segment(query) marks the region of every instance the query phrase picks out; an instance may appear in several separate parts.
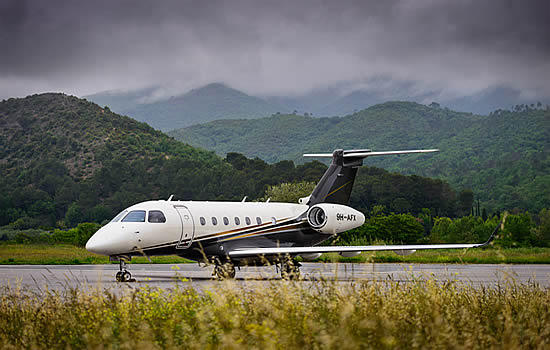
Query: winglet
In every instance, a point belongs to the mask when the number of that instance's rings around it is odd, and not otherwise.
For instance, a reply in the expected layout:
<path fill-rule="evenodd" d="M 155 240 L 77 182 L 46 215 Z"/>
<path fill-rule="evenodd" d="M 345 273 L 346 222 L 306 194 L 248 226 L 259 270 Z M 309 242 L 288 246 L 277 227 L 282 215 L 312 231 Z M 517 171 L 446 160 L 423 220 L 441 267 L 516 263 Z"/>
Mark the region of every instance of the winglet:
<path fill-rule="evenodd" d="M 486 242 L 478 245 L 477 247 L 483 247 L 489 245 L 496 237 L 499 230 L 500 229 L 502 228 L 503 229 L 507 213 L 505 213 L 503 218 L 496 227 Z"/>

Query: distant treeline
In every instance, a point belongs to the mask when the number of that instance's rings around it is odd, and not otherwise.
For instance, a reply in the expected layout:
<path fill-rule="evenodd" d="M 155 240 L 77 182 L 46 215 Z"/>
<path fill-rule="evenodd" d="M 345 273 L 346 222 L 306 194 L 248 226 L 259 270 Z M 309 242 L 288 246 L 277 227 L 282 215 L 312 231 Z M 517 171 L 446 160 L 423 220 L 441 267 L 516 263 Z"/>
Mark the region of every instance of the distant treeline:
<path fill-rule="evenodd" d="M 356 229 L 340 234 L 330 243 L 338 245 L 365 245 L 386 243 L 403 244 L 473 243 L 485 242 L 503 219 L 503 214 L 487 218 L 472 215 L 453 219 L 445 217 L 432 217 L 427 209 L 424 213 L 415 217 L 409 214 L 395 214 L 383 215 L 383 207 L 378 207 L 376 212 L 372 213 L 364 225 Z M 511 214 L 506 216 L 503 227 L 494 241 L 494 245 L 507 248 L 514 247 L 550 247 L 550 210 L 544 208 L 540 213 L 533 215 L 526 213 Z"/>
<path fill-rule="evenodd" d="M 249 159 L 240 154 L 230 153 L 223 162 L 206 164 L 176 157 L 169 158 L 139 159 L 130 162 L 120 158 L 104 160 L 101 168 L 85 180 L 72 177 L 64 164 L 54 159 L 43 159 L 32 161 L 28 167 L 12 177 L 5 177 L 0 180 L 0 226 L 9 225 L 15 229 L 46 228 L 71 228 L 82 222 L 102 223 L 114 217 L 120 210 L 139 202 L 154 199 L 164 199 L 175 193 L 175 199 L 190 200 L 240 200 L 246 195 L 251 201 L 264 197 L 268 186 L 282 183 L 303 181 L 317 182 L 327 168 L 323 163 L 313 162 L 297 166 L 291 161 L 283 161 L 273 164 L 269 164 L 259 159 Z M 389 173 L 383 169 L 364 168 L 359 171 L 350 205 L 367 212 L 378 205 L 383 205 L 393 212 L 418 214 L 428 207 L 434 214 L 454 217 L 470 213 L 473 195 L 456 194 L 444 181 Z"/>

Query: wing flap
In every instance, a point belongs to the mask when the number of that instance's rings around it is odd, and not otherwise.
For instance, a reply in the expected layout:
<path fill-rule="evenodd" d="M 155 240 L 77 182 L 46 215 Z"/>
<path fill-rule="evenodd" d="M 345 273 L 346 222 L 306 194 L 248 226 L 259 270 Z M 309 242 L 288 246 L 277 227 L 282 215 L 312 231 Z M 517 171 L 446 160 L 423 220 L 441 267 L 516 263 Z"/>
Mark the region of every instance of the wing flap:
<path fill-rule="evenodd" d="M 229 256 L 240 257 L 240 256 L 261 255 L 297 254 L 324 253 L 335 252 L 339 253 L 344 252 L 369 251 L 395 251 L 433 249 L 449 249 L 474 248 L 482 246 L 484 244 L 442 244 L 438 245 L 387 245 L 365 246 L 325 246 L 303 247 L 285 247 L 263 248 L 251 248 L 234 250 L 229 252 Z"/>

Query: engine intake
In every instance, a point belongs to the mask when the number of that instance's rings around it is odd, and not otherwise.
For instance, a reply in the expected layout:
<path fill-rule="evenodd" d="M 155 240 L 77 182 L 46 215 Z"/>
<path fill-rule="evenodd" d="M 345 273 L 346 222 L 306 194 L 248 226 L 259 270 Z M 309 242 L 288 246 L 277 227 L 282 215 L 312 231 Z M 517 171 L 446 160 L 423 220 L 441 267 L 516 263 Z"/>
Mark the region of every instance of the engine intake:
<path fill-rule="evenodd" d="M 331 234 L 337 234 L 361 226 L 365 221 L 364 215 L 360 212 L 350 207 L 338 204 L 325 203 L 321 203 L 311 207 L 307 213 L 307 219 L 310 226 L 315 230 L 322 233 Z"/>

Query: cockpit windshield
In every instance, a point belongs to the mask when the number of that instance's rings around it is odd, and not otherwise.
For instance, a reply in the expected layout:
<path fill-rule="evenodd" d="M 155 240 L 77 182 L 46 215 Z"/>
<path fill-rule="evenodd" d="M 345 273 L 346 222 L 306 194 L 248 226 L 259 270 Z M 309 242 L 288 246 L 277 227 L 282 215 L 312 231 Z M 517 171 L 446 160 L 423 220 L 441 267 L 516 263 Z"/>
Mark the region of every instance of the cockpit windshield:
<path fill-rule="evenodd" d="M 129 211 L 125 210 L 121 212 L 112 219 L 111 222 L 118 222 L 122 217 L 128 213 L 128 212 Z"/>
<path fill-rule="evenodd" d="M 145 220 L 146 212 L 143 210 L 136 210 L 132 211 L 122 219 L 122 222 L 145 222 Z"/>

